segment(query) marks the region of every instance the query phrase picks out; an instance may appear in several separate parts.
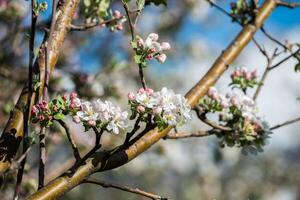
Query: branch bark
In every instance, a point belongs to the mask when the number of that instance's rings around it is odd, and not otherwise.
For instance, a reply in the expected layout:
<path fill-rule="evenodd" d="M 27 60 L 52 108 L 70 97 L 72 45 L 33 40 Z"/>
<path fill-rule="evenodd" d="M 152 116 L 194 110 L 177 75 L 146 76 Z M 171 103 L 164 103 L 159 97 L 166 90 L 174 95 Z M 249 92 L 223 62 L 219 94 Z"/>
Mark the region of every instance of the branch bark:
<path fill-rule="evenodd" d="M 65 0 L 59 7 L 56 14 L 56 21 L 53 32 L 43 43 L 40 48 L 39 54 L 34 65 L 33 71 L 35 75 L 39 75 L 41 84 L 40 88 L 38 92 L 34 92 L 29 97 L 28 90 L 28 84 L 25 85 L 15 106 L 12 112 L 4 130 L 0 138 L 0 173 L 2 173 L 9 169 L 13 158 L 15 155 L 23 138 L 23 133 L 24 127 L 23 122 L 24 114 L 23 110 L 27 107 L 28 98 L 32 98 L 31 99 L 32 104 L 41 97 L 44 85 L 45 61 L 45 45 L 47 41 L 51 41 L 48 55 L 50 72 L 52 72 L 58 59 L 59 53 L 60 50 L 67 34 L 74 14 L 78 5 L 79 0 Z M 30 111 L 32 106 L 30 105 Z"/>
<path fill-rule="evenodd" d="M 156 128 L 147 133 L 127 149 L 118 151 L 118 149 L 111 152 L 97 152 L 91 156 L 84 165 L 80 166 L 73 174 L 64 174 L 57 178 L 28 198 L 30 200 L 35 200 L 56 199 L 58 198 L 82 182 L 93 173 L 116 168 L 125 164 L 139 155 L 148 149 L 162 138 L 166 136 L 173 127 L 169 127 L 164 130 L 160 131 Z M 263 23 L 274 9 L 276 6 L 276 0 L 266 0 L 259 10 L 256 17 L 254 24 L 248 24 L 243 29 L 229 46 L 219 57 L 207 73 L 186 95 L 189 104 L 193 107 L 198 103 L 199 99 L 205 95 L 209 87 L 215 84 L 219 78 L 236 58 L 253 37 L 256 31 L 261 27 Z"/>

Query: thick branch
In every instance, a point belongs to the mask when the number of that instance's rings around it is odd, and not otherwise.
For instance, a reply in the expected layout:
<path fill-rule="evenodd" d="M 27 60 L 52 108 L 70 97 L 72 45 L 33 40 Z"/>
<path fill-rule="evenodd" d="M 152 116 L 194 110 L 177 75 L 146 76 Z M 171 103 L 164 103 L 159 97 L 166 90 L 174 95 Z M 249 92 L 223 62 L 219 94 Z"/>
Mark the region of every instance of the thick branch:
<path fill-rule="evenodd" d="M 125 186 L 123 186 L 106 182 L 98 180 L 84 180 L 83 183 L 88 183 L 97 185 L 101 186 L 105 188 L 113 188 L 118 189 L 123 191 L 140 195 L 146 197 L 150 199 L 157 200 L 168 200 L 168 198 L 161 197 L 161 196 L 144 191 L 137 188 L 132 188 Z"/>
<path fill-rule="evenodd" d="M 61 176 L 51 182 L 43 188 L 28 198 L 32 200 L 52 199 L 56 199 L 79 184 L 92 174 L 98 171 L 102 171 L 107 170 L 121 166 L 133 159 L 148 149 L 162 138 L 166 136 L 173 127 L 169 127 L 164 130 L 160 131 L 156 128 L 147 133 L 132 145 L 126 149 L 112 154 L 108 157 L 105 153 L 97 152 L 88 160 L 86 164 L 78 168 L 74 174 Z M 225 71 L 229 65 L 235 60 L 240 53 L 253 37 L 254 33 L 259 29 L 276 6 L 276 0 L 266 0 L 262 6 L 258 11 L 254 24 L 248 24 L 243 29 L 229 46 L 219 57 L 207 73 L 186 95 L 189 104 L 193 107 L 198 104 L 199 100 L 205 95 L 210 86 L 214 85 L 219 78 Z"/>
<path fill-rule="evenodd" d="M 165 139 L 180 139 L 196 137 L 204 137 L 209 136 L 214 134 L 214 132 L 212 131 L 199 131 L 190 133 L 186 132 L 180 132 L 173 134 L 168 134 L 168 135 L 163 138 Z"/>
<path fill-rule="evenodd" d="M 35 75 L 40 74 L 40 81 L 42 84 L 38 95 L 34 92 L 30 97 L 28 94 L 28 85 L 26 84 L 23 89 L 18 101 L 15 106 L 14 110 L 12 112 L 0 139 L 0 172 L 4 172 L 9 168 L 13 158 L 15 155 L 22 140 L 23 136 L 23 116 L 24 118 L 23 111 L 25 105 L 26 107 L 28 98 L 32 99 L 32 103 L 41 96 L 41 92 L 43 88 L 44 83 L 45 63 L 45 45 L 42 43 L 39 54 L 36 60 L 34 67 L 34 71 Z M 57 10 L 56 18 L 56 22 L 54 28 L 53 34 L 46 40 L 52 40 L 51 44 L 49 48 L 49 64 L 50 72 L 53 71 L 59 55 L 59 51 L 62 45 L 68 31 L 69 26 L 78 4 L 80 0 L 65 0 Z"/>

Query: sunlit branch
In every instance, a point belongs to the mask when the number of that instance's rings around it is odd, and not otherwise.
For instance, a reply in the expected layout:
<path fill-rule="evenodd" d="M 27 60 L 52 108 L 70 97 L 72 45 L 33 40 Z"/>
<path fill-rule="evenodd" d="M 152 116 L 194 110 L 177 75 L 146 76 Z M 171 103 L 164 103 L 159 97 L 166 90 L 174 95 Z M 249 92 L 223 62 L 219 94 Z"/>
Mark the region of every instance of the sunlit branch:
<path fill-rule="evenodd" d="M 178 132 L 174 134 L 169 134 L 162 139 L 181 139 L 197 137 L 204 137 L 209 136 L 215 134 L 215 132 L 213 131 L 199 131 L 195 132 L 190 132 L 192 133 L 186 132 Z"/>
<path fill-rule="evenodd" d="M 146 197 L 150 199 L 157 200 L 167 200 L 170 198 L 162 197 L 158 195 L 141 190 L 137 188 L 132 188 L 125 186 L 123 186 L 106 182 L 98 180 L 93 180 L 87 179 L 89 180 L 84 180 L 83 183 L 88 183 L 97 185 L 101 186 L 105 188 L 113 188 L 127 192 L 137 194 Z"/>

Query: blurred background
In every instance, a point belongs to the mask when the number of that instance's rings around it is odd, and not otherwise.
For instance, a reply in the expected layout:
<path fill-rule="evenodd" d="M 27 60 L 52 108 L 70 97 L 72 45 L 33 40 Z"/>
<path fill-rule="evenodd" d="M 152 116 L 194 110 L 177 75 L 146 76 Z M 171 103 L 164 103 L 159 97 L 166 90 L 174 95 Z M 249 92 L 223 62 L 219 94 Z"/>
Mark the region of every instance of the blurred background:
<path fill-rule="evenodd" d="M 249 199 L 254 200 L 300 200 L 300 122 L 274 131 L 262 154 L 244 156 L 239 148 L 219 147 L 218 139 L 214 136 L 203 138 L 193 138 L 181 140 L 162 140 L 145 153 L 124 166 L 114 170 L 94 175 L 94 177 L 111 182 L 138 188 L 173 199 L 186 200 L 202 199 L 233 200 Z M 148 86 L 158 90 L 165 86 L 184 95 L 207 71 L 217 57 L 230 43 L 242 28 L 237 23 L 233 23 L 231 19 L 213 7 L 205 0 L 169 0 L 167 6 L 147 6 L 140 17 L 136 31 L 144 38 L 151 32 L 159 33 L 161 41 L 168 41 L 173 46 L 164 65 L 151 62 L 145 72 Z M 106 28 L 97 27 L 83 32 L 71 32 L 67 37 L 54 73 L 52 74 L 49 91 L 52 96 L 77 91 L 80 97 L 88 99 L 98 98 L 111 100 L 121 105 L 124 109 L 128 109 L 126 98 L 128 92 L 137 90 L 140 86 L 137 66 L 132 59 L 133 50 L 129 47 L 130 35 L 126 22 L 123 31 L 111 32 Z M 0 0 L 0 130 L 2 130 L 27 78 L 28 62 L 28 35 L 30 23 L 30 1 L 18 0 L 7 1 Z M 300 116 L 300 102 L 296 100 L 300 95 L 300 74 L 293 71 L 297 60 L 291 59 L 270 73 L 257 101 L 262 116 L 272 126 Z M 263 26 L 267 31 L 283 43 L 300 43 L 300 9 L 277 8 Z M 55 126 L 50 129 L 47 145 L 48 156 L 46 166 L 48 181 L 57 176 L 71 164 L 72 153 L 65 136 L 59 126 Z M 229 92 L 230 74 L 236 67 L 258 68 L 260 76 L 266 66 L 266 60 L 254 44 L 250 43 L 235 62 L 215 86 L 223 93 Z M 106 189 L 92 185 L 80 185 L 60 199 L 76 199 L 80 200 L 113 199 L 143 199 L 142 197 L 112 189 Z M 23 193 L 27 194 L 36 190 L 37 164 L 37 149 L 34 148 L 30 155 L 23 186 Z M 85 131 L 67 119 L 71 132 L 83 153 L 93 145 L 94 135 Z M 44 36 L 44 28 L 50 16 L 51 4 L 49 1 L 48 10 L 39 15 L 36 44 L 36 54 Z M 12 199 L 15 173 L 11 172 L 5 176 L 6 184 L 0 189 L 4 199 Z M 283 49 L 259 32 L 254 36 L 270 55 L 276 48 Z M 123 136 L 113 136 L 106 134 L 102 140 L 106 149 L 122 142 Z M 179 129 L 189 131 L 208 128 L 194 117 L 194 121 Z M 81 7 L 75 17 L 74 24 L 82 24 L 84 16 L 81 3 Z M 111 1 L 111 10 L 119 9 L 123 15 L 125 11 L 119 1 Z M 229 12 L 231 1 L 219 0 L 217 4 Z M 290 54 L 286 52 L 276 58 L 275 63 Z M 32 127 L 32 134 L 38 131 L 38 127 Z"/>

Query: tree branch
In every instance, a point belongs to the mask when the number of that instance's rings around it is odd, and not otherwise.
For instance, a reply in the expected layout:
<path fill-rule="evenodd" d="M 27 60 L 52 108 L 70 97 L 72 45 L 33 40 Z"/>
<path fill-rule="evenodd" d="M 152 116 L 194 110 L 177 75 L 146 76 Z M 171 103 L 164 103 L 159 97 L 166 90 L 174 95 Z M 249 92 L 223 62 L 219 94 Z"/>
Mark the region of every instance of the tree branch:
<path fill-rule="evenodd" d="M 180 132 L 173 134 L 169 134 L 162 139 L 182 139 L 196 137 L 204 137 L 209 136 L 215 134 L 215 132 L 211 131 L 198 131 L 196 132 L 189 133 L 187 132 Z"/>
<path fill-rule="evenodd" d="M 70 130 L 66 123 L 62 120 L 58 120 L 58 122 L 64 129 L 66 133 L 68 140 L 71 145 L 73 151 L 74 159 L 75 157 L 76 161 L 79 161 L 81 159 L 80 154 L 76 145 L 72 138 L 71 133 L 70 135 Z"/>
<path fill-rule="evenodd" d="M 124 16 L 120 16 L 122 17 L 107 20 L 100 22 L 90 23 L 82 25 L 75 25 L 71 24 L 70 26 L 70 30 L 73 31 L 83 31 L 94 28 L 95 27 L 105 25 L 116 22 L 123 18 L 124 18 Z"/>
<path fill-rule="evenodd" d="M 272 130 L 273 130 L 286 126 L 300 121 L 300 117 L 296 118 L 291 120 L 289 120 L 285 122 L 274 126 L 269 129 Z"/>
<path fill-rule="evenodd" d="M 158 195 L 141 190 L 137 188 L 133 188 L 135 189 L 125 186 L 123 186 L 106 182 L 98 180 L 85 180 L 81 183 L 88 183 L 97 185 L 101 186 L 105 188 L 113 188 L 127 192 L 137 194 L 146 197 L 150 199 L 157 200 L 168 200 L 169 198 L 162 197 Z"/>

